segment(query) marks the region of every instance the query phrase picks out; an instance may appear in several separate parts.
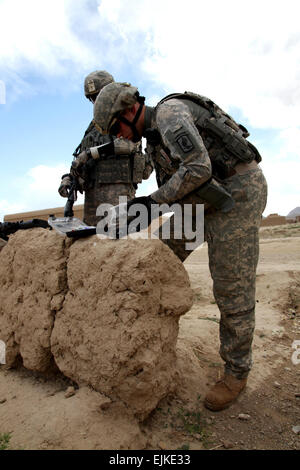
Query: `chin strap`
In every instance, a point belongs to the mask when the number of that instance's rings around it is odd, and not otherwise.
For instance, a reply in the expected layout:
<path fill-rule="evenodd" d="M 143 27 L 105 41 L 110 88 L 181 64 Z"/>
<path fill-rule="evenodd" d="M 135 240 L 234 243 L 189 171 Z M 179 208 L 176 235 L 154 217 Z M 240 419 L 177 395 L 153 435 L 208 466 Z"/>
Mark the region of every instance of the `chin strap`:
<path fill-rule="evenodd" d="M 122 116 L 119 117 L 118 120 L 124 123 L 132 129 L 133 135 L 133 142 L 138 142 L 141 138 L 136 128 L 136 124 L 141 114 L 143 107 L 145 99 L 144 97 L 139 97 L 139 107 L 134 118 L 132 122 L 131 122 L 124 117 Z"/>

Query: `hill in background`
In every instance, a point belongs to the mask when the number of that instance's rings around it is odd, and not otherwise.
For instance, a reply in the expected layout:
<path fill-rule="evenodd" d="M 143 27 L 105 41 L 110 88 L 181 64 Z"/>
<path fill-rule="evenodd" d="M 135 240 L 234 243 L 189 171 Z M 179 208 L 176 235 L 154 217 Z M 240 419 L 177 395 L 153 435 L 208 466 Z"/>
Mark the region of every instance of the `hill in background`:
<path fill-rule="evenodd" d="M 290 210 L 289 214 L 285 217 L 290 218 L 294 218 L 298 216 L 300 216 L 300 207 L 298 207 L 294 208 L 291 212 Z"/>

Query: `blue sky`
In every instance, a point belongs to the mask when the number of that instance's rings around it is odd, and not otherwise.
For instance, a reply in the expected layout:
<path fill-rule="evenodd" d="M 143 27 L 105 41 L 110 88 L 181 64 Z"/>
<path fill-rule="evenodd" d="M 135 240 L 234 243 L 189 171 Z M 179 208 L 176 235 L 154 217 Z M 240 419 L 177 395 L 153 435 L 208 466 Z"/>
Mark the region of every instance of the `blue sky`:
<path fill-rule="evenodd" d="M 285 215 L 300 203 L 299 177 L 300 171 L 300 48 L 299 1 L 252 1 L 245 10 L 241 8 L 242 2 L 235 0 L 207 2 L 200 0 L 101 0 L 0 0 L 0 148 L 1 166 L 0 221 L 5 214 L 61 206 L 66 202 L 57 193 L 61 174 L 68 171 L 73 153 L 92 117 L 92 105 L 83 95 L 83 79 L 90 71 L 104 69 L 110 72 L 117 81 L 128 81 L 135 85 L 147 99 L 147 104 L 153 105 L 169 92 L 190 90 L 208 96 L 248 128 L 251 134 L 249 139 L 257 146 L 263 158 L 262 167 L 269 183 L 269 201 L 264 215 L 275 212 Z M 139 187 L 138 194 L 148 194 L 157 187 L 153 176 Z"/>

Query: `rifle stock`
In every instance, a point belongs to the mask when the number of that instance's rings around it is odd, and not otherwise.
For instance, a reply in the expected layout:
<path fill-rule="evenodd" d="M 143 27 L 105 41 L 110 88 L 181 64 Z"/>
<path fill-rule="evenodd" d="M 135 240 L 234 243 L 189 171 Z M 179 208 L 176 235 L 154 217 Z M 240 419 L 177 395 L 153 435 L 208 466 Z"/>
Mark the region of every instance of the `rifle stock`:
<path fill-rule="evenodd" d="M 32 219 L 24 222 L 23 220 L 16 222 L 6 222 L 0 223 L 0 238 L 1 238 L 7 241 L 9 236 L 19 230 L 24 230 L 33 228 L 38 227 L 45 228 L 49 228 L 47 221 L 40 219 Z"/>

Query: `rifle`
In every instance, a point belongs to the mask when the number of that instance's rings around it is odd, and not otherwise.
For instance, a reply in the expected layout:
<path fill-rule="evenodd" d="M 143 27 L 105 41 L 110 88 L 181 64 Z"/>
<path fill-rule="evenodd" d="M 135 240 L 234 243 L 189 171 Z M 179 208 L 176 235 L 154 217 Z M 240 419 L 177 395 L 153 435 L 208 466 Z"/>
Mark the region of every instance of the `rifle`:
<path fill-rule="evenodd" d="M 72 179 L 71 187 L 70 187 L 67 201 L 65 205 L 64 212 L 64 217 L 72 217 L 74 216 L 73 207 L 74 204 L 77 199 L 78 182 L 77 181 L 76 177 L 75 177 L 71 175 Z"/>
<path fill-rule="evenodd" d="M 24 230 L 33 228 L 37 227 L 46 228 L 50 228 L 48 223 L 44 220 L 38 219 L 32 219 L 24 222 L 23 220 L 15 222 L 6 222 L 0 223 L 0 236 L 3 240 L 8 241 L 8 236 L 14 233 L 19 230 Z"/>
<path fill-rule="evenodd" d="M 76 169 L 73 161 L 71 168 L 71 173 L 68 175 L 71 180 L 71 185 L 68 194 L 67 202 L 66 202 L 64 210 L 64 217 L 74 217 L 73 206 L 77 199 L 77 191 L 80 191 L 82 194 L 82 186 L 78 180 L 79 174 L 81 179 L 82 180 L 86 180 L 89 171 L 93 168 L 95 164 L 95 160 L 89 158 L 84 164 L 80 166 L 80 172 L 78 172 L 78 166 Z"/>
<path fill-rule="evenodd" d="M 73 172 L 68 175 L 71 180 L 71 185 L 68 191 L 68 196 L 67 201 L 65 205 L 64 212 L 64 217 L 60 218 L 56 218 L 53 213 L 49 215 L 48 224 L 57 232 L 62 235 L 66 235 L 71 238 L 80 238 L 85 237 L 96 234 L 96 227 L 88 226 L 79 219 L 74 216 L 73 206 L 75 201 L 77 200 L 77 190 L 81 191 L 80 190 L 80 186 L 75 172 Z M 87 167 L 87 164 L 83 165 Z"/>

